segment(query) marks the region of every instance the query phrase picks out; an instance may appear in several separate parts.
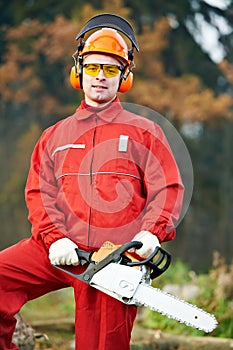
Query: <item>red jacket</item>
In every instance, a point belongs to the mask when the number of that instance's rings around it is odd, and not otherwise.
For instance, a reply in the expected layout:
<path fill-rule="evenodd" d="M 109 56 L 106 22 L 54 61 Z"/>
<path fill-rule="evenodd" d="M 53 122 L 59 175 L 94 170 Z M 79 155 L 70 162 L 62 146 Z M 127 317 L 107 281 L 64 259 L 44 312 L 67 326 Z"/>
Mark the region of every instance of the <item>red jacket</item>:
<path fill-rule="evenodd" d="M 99 111 L 93 108 L 87 108 L 84 101 L 74 115 L 60 121 L 43 132 L 32 154 L 31 165 L 25 190 L 26 200 L 33 234 L 38 240 L 42 239 L 47 248 L 56 240 L 65 236 L 71 239 L 83 248 L 97 248 L 107 240 L 117 244 L 121 244 L 131 240 L 140 230 L 148 230 L 156 235 L 162 241 L 173 239 L 175 235 L 174 223 L 178 220 L 182 205 L 183 193 L 183 186 L 178 169 L 164 134 L 158 125 L 148 119 L 138 116 L 123 109 L 117 98 L 108 108 Z"/>

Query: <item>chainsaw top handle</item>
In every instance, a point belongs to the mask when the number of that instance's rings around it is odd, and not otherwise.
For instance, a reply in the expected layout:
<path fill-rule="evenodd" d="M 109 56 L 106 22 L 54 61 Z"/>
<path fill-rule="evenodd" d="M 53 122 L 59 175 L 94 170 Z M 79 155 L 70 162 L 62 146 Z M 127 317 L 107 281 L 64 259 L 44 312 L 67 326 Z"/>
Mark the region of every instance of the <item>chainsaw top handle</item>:
<path fill-rule="evenodd" d="M 114 262 L 118 262 L 130 267 L 136 266 L 140 266 L 144 265 L 150 268 L 150 278 L 153 279 L 159 276 L 169 268 L 171 261 L 171 255 L 166 251 L 160 247 L 156 247 L 152 254 L 147 258 L 143 260 L 137 260 L 132 261 L 130 258 L 131 255 L 130 250 L 136 250 L 142 248 L 142 243 L 138 241 L 131 241 L 122 245 L 113 251 L 102 260 L 95 264 L 91 264 L 84 274 L 89 276 L 89 279 L 98 271 L 110 263 Z M 80 249 L 76 249 L 79 258 L 82 265 L 88 262 L 91 263 L 92 259 L 93 252 L 87 252 Z M 126 260 L 125 257 L 125 252 L 126 253 Z"/>
<path fill-rule="evenodd" d="M 142 243 L 138 241 L 130 241 L 113 250 L 112 252 L 103 259 L 104 261 L 104 265 L 106 265 L 111 262 L 113 262 L 113 256 L 114 258 L 114 262 L 116 262 L 120 260 L 122 255 L 131 249 L 138 249 L 142 247 Z M 92 257 L 94 253 L 94 251 L 88 252 L 84 250 L 77 248 L 76 247 L 76 252 L 79 258 L 81 265 L 85 265 L 87 263 L 93 263 Z"/>

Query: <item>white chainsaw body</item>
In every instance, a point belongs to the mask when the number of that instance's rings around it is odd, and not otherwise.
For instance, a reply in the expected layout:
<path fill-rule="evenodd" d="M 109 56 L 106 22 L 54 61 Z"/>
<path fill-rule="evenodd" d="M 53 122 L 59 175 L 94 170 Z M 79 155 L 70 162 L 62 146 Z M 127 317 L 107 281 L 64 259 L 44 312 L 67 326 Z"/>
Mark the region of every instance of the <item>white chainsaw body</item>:
<path fill-rule="evenodd" d="M 130 304 L 130 300 L 134 295 L 139 285 L 143 278 L 143 273 L 140 269 L 132 268 L 127 266 L 114 263 L 111 263 L 105 267 L 101 270 L 96 273 L 92 278 L 90 282 L 90 285 L 95 288 L 125 303 Z M 131 303 L 135 304 L 134 302 Z"/>
<path fill-rule="evenodd" d="M 216 328 L 217 322 L 214 316 L 199 308 L 159 289 L 151 287 L 151 280 L 159 276 L 169 267 L 170 261 L 170 254 L 165 251 L 161 247 L 157 247 L 150 257 L 142 261 L 131 262 L 133 261 L 123 254 L 132 248 L 140 248 L 142 244 L 136 241 L 131 241 L 115 249 L 109 254 L 105 255 L 105 257 L 96 261 L 91 259 L 93 252 L 88 252 L 78 249 L 77 252 L 79 258 L 84 264 L 88 263 L 87 269 L 83 273 L 77 274 L 67 270 L 60 266 L 55 266 L 66 273 L 118 300 L 128 305 L 145 306 L 168 317 L 176 320 L 189 326 L 202 330 L 206 332 L 210 332 Z"/>

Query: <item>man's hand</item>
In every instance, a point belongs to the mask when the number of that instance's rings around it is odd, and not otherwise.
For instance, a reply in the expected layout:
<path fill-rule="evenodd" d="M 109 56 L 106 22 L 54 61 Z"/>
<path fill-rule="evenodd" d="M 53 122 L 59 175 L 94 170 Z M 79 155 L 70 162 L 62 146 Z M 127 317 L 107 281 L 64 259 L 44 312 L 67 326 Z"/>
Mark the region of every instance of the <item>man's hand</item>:
<path fill-rule="evenodd" d="M 62 238 L 52 243 L 49 249 L 49 257 L 51 264 L 56 265 L 79 265 L 79 259 L 77 254 L 74 248 L 78 248 L 78 246 L 68 238 Z"/>
<path fill-rule="evenodd" d="M 143 243 L 143 246 L 139 249 L 136 250 L 136 253 L 143 258 L 146 258 L 150 256 L 158 245 L 160 248 L 160 244 L 158 238 L 154 235 L 148 231 L 140 231 L 139 233 L 134 236 L 133 241 L 139 241 Z"/>

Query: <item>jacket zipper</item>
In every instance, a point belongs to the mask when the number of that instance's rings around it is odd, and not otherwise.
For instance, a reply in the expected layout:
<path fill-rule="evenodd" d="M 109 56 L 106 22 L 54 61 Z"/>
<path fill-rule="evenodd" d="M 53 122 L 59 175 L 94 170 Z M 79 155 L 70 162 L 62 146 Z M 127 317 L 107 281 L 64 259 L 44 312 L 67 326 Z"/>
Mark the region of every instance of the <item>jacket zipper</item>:
<path fill-rule="evenodd" d="M 96 115 L 95 120 L 96 123 L 93 135 L 92 144 L 92 154 L 90 164 L 90 183 L 92 186 L 93 178 L 93 168 L 92 170 L 93 165 L 94 153 L 95 142 L 96 132 L 97 121 L 97 117 Z"/>
<path fill-rule="evenodd" d="M 92 144 L 92 154 L 90 164 L 90 184 L 92 187 L 93 181 L 93 168 L 94 152 L 95 143 L 96 133 L 97 123 L 98 117 L 96 114 L 95 119 L 95 127 L 93 135 Z M 92 209 L 90 205 L 89 212 L 88 230 L 88 247 L 90 247 L 90 237 L 91 219 Z"/>

